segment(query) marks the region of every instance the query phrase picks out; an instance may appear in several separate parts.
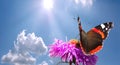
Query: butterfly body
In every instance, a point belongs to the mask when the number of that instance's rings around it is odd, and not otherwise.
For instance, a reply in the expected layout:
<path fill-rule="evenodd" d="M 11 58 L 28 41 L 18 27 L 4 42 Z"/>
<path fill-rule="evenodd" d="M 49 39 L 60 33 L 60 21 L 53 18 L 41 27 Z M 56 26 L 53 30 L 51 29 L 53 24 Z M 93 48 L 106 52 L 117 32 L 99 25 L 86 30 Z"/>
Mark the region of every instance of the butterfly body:
<path fill-rule="evenodd" d="M 80 46 L 84 54 L 88 55 L 92 55 L 101 50 L 103 46 L 103 40 L 105 40 L 108 34 L 109 30 L 113 27 L 113 23 L 111 22 L 104 23 L 97 26 L 91 29 L 90 31 L 86 32 L 82 29 L 81 23 L 78 17 L 79 26 L 80 36 Z"/>

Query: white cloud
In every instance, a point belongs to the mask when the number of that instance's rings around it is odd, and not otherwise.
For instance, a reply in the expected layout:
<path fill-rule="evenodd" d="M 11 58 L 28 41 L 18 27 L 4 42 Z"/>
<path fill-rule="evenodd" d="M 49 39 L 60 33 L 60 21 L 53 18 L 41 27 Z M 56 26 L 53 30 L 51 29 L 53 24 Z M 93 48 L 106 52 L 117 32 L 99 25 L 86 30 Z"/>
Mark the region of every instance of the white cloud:
<path fill-rule="evenodd" d="M 9 51 L 6 55 L 3 55 L 1 60 L 2 60 L 3 63 L 8 63 L 16 65 L 35 65 L 37 60 L 31 55 L 36 54 L 34 55 L 39 55 L 43 54 L 47 52 L 47 47 L 44 43 L 41 37 L 34 36 L 36 35 L 34 33 L 30 33 L 26 35 L 25 36 L 25 31 L 23 31 L 18 35 L 17 40 L 14 44 L 14 48 L 10 50 Z"/>
<path fill-rule="evenodd" d="M 3 55 L 2 59 L 3 63 L 7 62 L 15 65 L 34 65 L 36 61 L 36 59 L 32 57 L 32 56 L 27 53 L 21 54 L 22 53 L 17 53 L 12 50 L 9 50 L 8 54 L 4 55 Z"/>
<path fill-rule="evenodd" d="M 40 64 L 37 65 L 47 65 L 49 64 L 45 61 L 44 61 Z"/>
<path fill-rule="evenodd" d="M 17 43 L 16 41 L 15 47 L 19 50 L 23 52 L 29 51 L 31 53 L 39 55 L 47 52 L 47 46 L 45 46 L 45 45 L 42 38 L 40 37 L 35 36 L 35 34 L 34 33 L 30 33 L 25 36 L 25 31 L 24 31 L 20 33 L 17 38 Z"/>
<path fill-rule="evenodd" d="M 74 0 L 76 4 L 82 4 L 84 6 L 92 6 L 94 1 L 95 0 Z"/>

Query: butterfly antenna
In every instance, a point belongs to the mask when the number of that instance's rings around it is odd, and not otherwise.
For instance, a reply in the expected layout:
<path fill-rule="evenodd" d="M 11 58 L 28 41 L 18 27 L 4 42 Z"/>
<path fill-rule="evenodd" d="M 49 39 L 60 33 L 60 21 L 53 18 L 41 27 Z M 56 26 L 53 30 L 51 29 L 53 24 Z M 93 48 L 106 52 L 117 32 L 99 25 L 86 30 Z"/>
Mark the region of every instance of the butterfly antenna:
<path fill-rule="evenodd" d="M 78 25 L 80 38 L 79 38 L 81 42 L 82 38 L 82 32 L 81 34 L 82 30 L 81 21 L 79 16 L 78 15 L 77 22 L 78 20 Z"/>
<path fill-rule="evenodd" d="M 82 31 L 81 21 L 79 15 L 77 19 L 79 27 L 79 31 Z"/>
<path fill-rule="evenodd" d="M 77 21 L 80 22 L 80 17 L 78 15 Z"/>

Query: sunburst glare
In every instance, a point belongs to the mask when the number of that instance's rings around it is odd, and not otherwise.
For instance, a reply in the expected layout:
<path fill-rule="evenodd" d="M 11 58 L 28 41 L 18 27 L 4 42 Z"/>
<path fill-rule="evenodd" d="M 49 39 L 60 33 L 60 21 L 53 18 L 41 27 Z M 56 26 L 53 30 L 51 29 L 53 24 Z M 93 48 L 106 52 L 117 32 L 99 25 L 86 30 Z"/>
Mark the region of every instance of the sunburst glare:
<path fill-rule="evenodd" d="M 51 10 L 53 7 L 53 0 L 43 0 L 43 7 L 47 10 Z"/>

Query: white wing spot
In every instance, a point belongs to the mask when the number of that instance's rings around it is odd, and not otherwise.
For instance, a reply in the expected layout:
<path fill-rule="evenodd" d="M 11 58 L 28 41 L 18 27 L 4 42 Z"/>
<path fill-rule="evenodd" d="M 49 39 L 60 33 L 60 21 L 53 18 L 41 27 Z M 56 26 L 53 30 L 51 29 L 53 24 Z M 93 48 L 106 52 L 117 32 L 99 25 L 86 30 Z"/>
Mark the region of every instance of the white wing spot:
<path fill-rule="evenodd" d="M 105 27 L 105 25 L 103 24 L 101 24 L 102 29 L 106 28 Z"/>
<path fill-rule="evenodd" d="M 108 30 L 108 28 L 104 28 L 107 30 Z"/>

